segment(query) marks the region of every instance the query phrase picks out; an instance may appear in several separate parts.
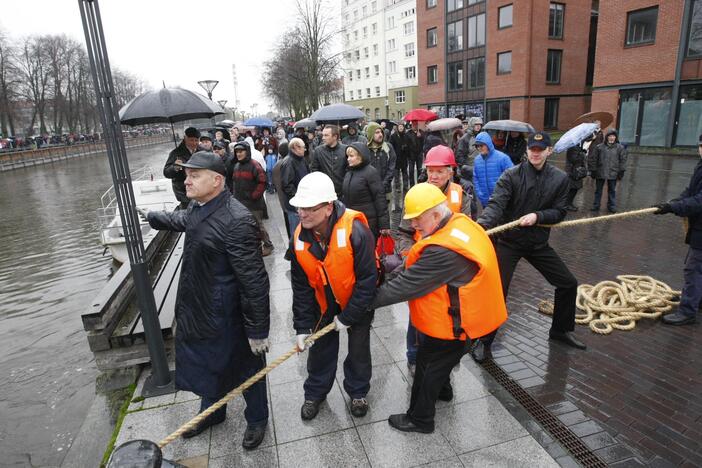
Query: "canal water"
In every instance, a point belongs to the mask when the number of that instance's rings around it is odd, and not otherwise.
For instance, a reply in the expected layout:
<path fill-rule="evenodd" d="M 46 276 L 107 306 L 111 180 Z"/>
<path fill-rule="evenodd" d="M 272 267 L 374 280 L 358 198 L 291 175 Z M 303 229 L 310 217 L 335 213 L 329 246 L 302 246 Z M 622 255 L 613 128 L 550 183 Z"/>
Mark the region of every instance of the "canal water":
<path fill-rule="evenodd" d="M 1 173 L 0 183 L 0 466 L 59 466 L 77 433 L 94 398 L 97 372 L 80 318 L 94 296 L 111 276 L 113 265 L 109 252 L 105 256 L 99 241 L 96 212 L 100 204 L 100 197 L 112 183 L 106 155 L 94 155 L 56 163 Z M 127 151 L 131 171 L 149 164 L 154 169 L 154 176 L 159 177 L 168 152 L 173 146 L 160 145 Z"/>

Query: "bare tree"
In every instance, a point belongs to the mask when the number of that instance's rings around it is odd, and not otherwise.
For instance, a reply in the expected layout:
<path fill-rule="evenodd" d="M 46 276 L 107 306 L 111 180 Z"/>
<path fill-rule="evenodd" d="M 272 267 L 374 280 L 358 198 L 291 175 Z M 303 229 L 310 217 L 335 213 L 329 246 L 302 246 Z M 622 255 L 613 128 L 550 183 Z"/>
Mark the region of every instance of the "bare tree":
<path fill-rule="evenodd" d="M 11 102 L 16 98 L 19 81 L 18 78 L 18 71 L 16 65 L 17 58 L 16 49 L 4 32 L 0 29 L 0 132 L 5 136 L 15 134 L 13 109 Z"/>

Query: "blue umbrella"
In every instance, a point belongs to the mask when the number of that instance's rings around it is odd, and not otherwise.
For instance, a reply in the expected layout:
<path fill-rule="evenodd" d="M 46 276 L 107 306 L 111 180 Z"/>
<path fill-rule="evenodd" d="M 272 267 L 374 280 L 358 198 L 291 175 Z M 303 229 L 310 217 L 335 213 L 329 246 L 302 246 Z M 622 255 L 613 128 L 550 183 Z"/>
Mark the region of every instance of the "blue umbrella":
<path fill-rule="evenodd" d="M 593 135 L 598 126 L 594 123 L 581 123 L 568 131 L 558 140 L 554 147 L 554 152 L 557 153 L 561 152 L 578 145 L 587 138 Z"/>
<path fill-rule="evenodd" d="M 260 127 L 274 127 L 275 125 L 271 119 L 260 117 L 254 117 L 245 121 L 244 124 L 245 126 Z"/>

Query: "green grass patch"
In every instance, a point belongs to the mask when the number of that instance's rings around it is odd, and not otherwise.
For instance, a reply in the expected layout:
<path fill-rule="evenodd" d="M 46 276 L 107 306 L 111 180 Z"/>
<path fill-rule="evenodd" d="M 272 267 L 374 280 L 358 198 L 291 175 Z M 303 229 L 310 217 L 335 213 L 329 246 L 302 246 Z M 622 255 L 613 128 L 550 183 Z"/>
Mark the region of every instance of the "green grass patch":
<path fill-rule="evenodd" d="M 134 393 L 136 388 L 136 384 L 132 384 L 125 389 L 126 397 L 119 408 L 114 429 L 103 456 L 100 466 L 101 468 L 105 467 L 112 453 L 124 419 L 126 415 Z"/>

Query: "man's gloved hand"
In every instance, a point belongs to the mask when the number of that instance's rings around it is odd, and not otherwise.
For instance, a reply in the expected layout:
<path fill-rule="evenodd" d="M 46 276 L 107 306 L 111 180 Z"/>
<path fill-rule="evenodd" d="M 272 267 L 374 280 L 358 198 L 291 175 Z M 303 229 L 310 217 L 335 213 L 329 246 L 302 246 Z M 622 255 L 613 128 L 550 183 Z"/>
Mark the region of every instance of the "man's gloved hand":
<path fill-rule="evenodd" d="M 137 212 L 146 220 L 148 221 L 148 215 L 149 211 L 147 208 L 137 207 L 136 208 Z"/>
<path fill-rule="evenodd" d="M 624 176 L 625 172 L 626 171 L 619 171 L 617 175 L 617 180 L 622 180 Z"/>
<path fill-rule="evenodd" d="M 252 351 L 255 355 L 259 356 L 265 354 L 269 349 L 270 344 L 269 342 L 269 338 L 265 338 L 263 339 L 249 339 L 249 344 Z"/>
<path fill-rule="evenodd" d="M 308 346 L 305 342 L 305 340 L 311 335 L 309 334 L 300 334 L 296 335 L 296 343 L 298 350 L 298 352 L 302 352 L 307 348 L 305 347 L 310 347 L 314 344 L 312 343 L 311 342 Z"/>
<path fill-rule="evenodd" d="M 673 212 L 671 204 L 667 202 L 663 202 L 665 203 L 660 203 L 653 206 L 653 207 L 658 209 L 657 211 L 652 214 L 660 215 L 664 214 L 671 213 Z"/>
<path fill-rule="evenodd" d="M 338 317 L 339 316 L 335 316 L 334 319 L 335 331 L 339 332 L 340 331 L 347 329 L 351 326 L 350 325 L 346 325 L 341 322 Z"/>

